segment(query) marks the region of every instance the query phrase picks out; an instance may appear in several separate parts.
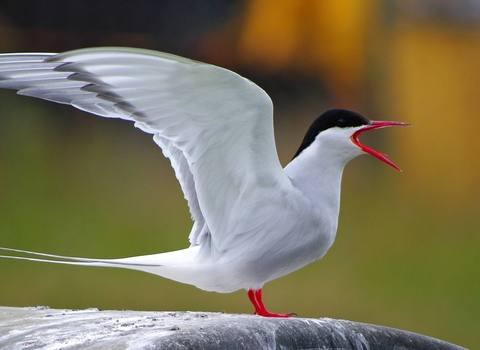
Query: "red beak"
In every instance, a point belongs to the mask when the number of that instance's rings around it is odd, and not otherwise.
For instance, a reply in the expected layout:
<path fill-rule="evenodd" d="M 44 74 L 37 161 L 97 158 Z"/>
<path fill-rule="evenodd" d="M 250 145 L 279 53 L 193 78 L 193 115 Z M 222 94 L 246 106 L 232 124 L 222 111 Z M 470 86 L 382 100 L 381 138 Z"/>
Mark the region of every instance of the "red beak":
<path fill-rule="evenodd" d="M 376 151 L 360 143 L 358 137 L 359 139 L 360 134 L 366 131 L 372 130 L 380 128 L 395 126 L 411 126 L 411 124 L 401 123 L 403 122 L 383 121 L 372 121 L 372 123 L 356 131 L 351 137 L 352 142 L 356 145 L 363 151 L 370 154 L 375 157 L 396 169 L 396 170 L 401 171 L 401 169 L 388 159 L 385 154 Z"/>

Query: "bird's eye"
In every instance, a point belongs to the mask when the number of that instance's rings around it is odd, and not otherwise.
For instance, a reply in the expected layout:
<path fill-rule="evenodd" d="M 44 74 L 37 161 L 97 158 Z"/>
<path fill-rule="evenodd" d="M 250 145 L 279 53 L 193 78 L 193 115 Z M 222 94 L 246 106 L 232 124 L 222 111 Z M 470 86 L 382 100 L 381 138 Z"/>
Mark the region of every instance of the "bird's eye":
<path fill-rule="evenodd" d="M 337 126 L 341 127 L 345 127 L 347 125 L 347 121 L 345 119 L 341 118 L 337 120 Z"/>

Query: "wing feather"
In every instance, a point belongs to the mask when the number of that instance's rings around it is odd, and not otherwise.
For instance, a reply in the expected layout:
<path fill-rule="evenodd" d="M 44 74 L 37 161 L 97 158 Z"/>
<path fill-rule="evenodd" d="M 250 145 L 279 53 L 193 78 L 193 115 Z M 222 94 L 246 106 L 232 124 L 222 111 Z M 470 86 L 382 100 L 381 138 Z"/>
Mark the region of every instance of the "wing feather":
<path fill-rule="evenodd" d="M 19 90 L 21 94 L 72 105 L 77 108 L 100 116 L 127 119 L 135 122 L 135 126 L 146 132 L 154 135 L 154 139 L 171 162 L 186 198 L 195 224 L 190 235 L 190 241 L 194 245 L 199 243 L 203 234 L 211 235 L 211 241 L 217 250 L 223 250 L 237 233 L 228 225 L 241 215 L 241 202 L 246 194 L 259 187 L 263 189 L 273 188 L 283 181 L 288 181 L 278 160 L 273 133 L 273 108 L 271 100 L 264 91 L 252 82 L 229 70 L 168 54 L 146 50 L 122 48 L 97 48 L 78 50 L 60 54 L 0 54 L 0 87 Z"/>

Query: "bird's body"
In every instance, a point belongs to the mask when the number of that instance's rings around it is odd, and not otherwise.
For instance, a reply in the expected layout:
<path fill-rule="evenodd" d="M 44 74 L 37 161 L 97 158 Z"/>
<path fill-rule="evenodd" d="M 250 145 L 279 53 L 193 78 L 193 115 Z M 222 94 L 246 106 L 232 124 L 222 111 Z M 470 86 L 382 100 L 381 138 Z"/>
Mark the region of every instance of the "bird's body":
<path fill-rule="evenodd" d="M 344 166 L 351 159 L 366 152 L 396 167 L 382 155 L 360 144 L 357 137 L 363 131 L 382 127 L 407 124 L 392 122 L 373 122 L 354 112 L 343 110 L 329 110 L 314 122 L 293 160 L 282 170 L 276 151 L 273 132 L 273 106 L 267 94 L 252 82 L 228 70 L 164 53 L 144 50 L 120 48 L 99 48 L 73 51 L 61 54 L 0 54 L 0 87 L 16 89 L 21 94 L 67 104 L 94 114 L 133 121 L 138 128 L 153 135 L 154 140 L 170 160 L 188 203 L 194 224 L 189 237 L 191 247 L 178 251 L 120 259 L 93 259 L 66 257 L 28 252 L 38 258 L 9 256 L 5 257 L 70 264 L 128 268 L 152 273 L 209 291 L 226 292 L 247 289 L 257 314 L 267 316 L 288 316 L 288 314 L 274 314 L 267 312 L 261 299 L 261 288 L 265 283 L 294 271 L 322 257 L 332 245 L 336 233 L 340 202 L 340 184 Z M 5 251 L 26 252 L 3 247 Z"/>

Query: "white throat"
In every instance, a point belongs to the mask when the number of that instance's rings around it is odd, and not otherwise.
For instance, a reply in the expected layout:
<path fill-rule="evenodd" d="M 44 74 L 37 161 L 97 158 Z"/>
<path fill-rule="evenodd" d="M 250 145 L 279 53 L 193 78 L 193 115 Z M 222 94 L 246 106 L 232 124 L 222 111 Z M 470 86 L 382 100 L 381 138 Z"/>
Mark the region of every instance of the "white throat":
<path fill-rule="evenodd" d="M 304 150 L 286 166 L 284 170 L 291 181 L 294 187 L 301 191 L 305 197 L 309 198 L 313 204 L 318 203 L 322 211 L 328 211 L 330 215 L 334 215 L 338 217 L 340 202 L 340 195 L 341 181 L 344 167 L 350 160 L 363 153 L 360 149 L 351 142 L 350 137 L 358 128 L 331 128 L 320 133 L 312 144 Z"/>

